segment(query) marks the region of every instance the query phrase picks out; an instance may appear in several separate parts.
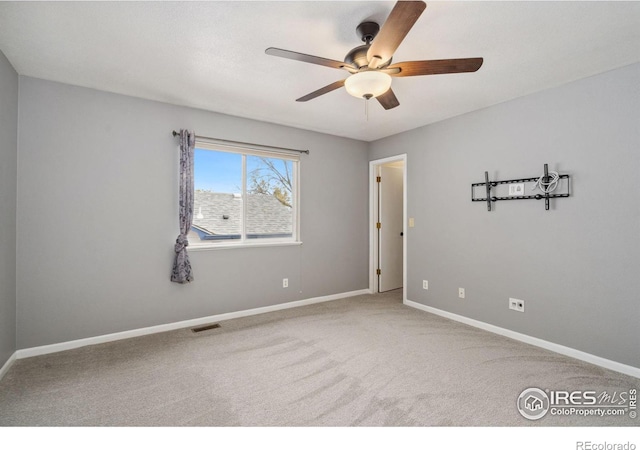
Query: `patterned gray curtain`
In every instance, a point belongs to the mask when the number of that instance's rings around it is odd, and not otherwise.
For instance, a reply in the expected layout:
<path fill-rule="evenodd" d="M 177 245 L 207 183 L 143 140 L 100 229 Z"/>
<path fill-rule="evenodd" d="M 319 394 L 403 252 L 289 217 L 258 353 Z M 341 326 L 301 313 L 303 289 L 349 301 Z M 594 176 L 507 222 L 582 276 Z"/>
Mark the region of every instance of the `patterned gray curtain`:
<path fill-rule="evenodd" d="M 179 202 L 179 217 L 180 233 L 176 241 L 175 248 L 176 254 L 171 277 L 171 281 L 179 283 L 187 283 L 193 280 L 192 270 L 187 251 L 188 242 L 187 237 L 192 224 L 194 199 L 194 161 L 195 133 L 184 130 L 180 130 L 180 179 Z"/>

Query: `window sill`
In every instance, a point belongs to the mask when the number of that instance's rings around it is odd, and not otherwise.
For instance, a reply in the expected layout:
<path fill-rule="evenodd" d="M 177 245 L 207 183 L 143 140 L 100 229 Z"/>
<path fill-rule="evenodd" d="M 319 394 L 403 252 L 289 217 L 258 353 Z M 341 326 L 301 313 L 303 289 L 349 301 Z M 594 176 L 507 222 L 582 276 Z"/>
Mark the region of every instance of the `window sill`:
<path fill-rule="evenodd" d="M 302 241 L 280 241 L 278 242 L 245 243 L 212 244 L 192 244 L 187 247 L 187 252 L 198 252 L 202 251 L 235 249 L 265 247 L 297 246 L 302 245 Z"/>

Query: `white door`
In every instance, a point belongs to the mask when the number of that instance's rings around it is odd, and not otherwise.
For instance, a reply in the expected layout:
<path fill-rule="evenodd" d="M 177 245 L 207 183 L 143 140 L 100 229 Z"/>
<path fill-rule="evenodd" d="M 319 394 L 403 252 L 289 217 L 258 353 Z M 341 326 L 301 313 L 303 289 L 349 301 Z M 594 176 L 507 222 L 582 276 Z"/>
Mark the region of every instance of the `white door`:
<path fill-rule="evenodd" d="M 396 163 L 391 166 L 380 166 L 379 199 L 378 221 L 380 225 L 378 229 L 379 249 L 379 261 L 378 292 L 384 292 L 403 287 L 403 168 Z"/>

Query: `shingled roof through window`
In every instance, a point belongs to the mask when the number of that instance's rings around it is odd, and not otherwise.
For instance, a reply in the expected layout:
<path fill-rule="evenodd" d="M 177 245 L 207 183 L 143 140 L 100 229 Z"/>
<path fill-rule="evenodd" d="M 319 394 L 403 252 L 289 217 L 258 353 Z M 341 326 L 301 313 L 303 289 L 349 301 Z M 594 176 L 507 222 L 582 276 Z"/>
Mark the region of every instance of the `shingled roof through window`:
<path fill-rule="evenodd" d="M 195 190 L 194 194 L 194 209 L 193 226 L 210 235 L 237 235 L 241 233 L 242 198 L 240 194 L 223 193 L 217 193 L 209 191 Z M 246 232 L 253 235 L 292 234 L 292 208 L 282 204 L 276 197 L 265 194 L 247 194 L 247 215 Z"/>

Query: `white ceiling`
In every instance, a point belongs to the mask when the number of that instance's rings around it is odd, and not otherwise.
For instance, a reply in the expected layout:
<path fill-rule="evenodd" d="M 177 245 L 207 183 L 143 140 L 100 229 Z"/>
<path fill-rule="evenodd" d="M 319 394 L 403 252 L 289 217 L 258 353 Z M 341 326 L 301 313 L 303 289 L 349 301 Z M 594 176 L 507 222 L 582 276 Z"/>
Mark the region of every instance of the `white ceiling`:
<path fill-rule="evenodd" d="M 345 71 L 265 55 L 265 49 L 272 46 L 342 61 L 350 49 L 361 44 L 354 30 L 364 20 L 384 21 L 395 2 L 308 1 L 296 2 L 0 2 L 0 47 L 19 74 L 235 115 L 368 141 L 374 140 L 612 69 L 640 61 L 640 2 L 454 2 L 431 2 L 394 56 L 395 63 L 410 60 L 484 57 L 484 65 L 475 73 L 395 78 L 392 86 L 401 106 L 386 112 L 376 101 L 370 101 L 368 121 L 363 100 L 352 97 L 342 88 L 303 104 L 294 99 L 347 76 Z"/>

